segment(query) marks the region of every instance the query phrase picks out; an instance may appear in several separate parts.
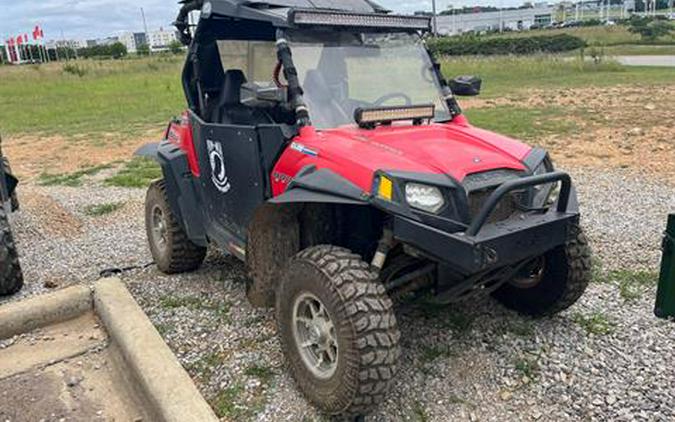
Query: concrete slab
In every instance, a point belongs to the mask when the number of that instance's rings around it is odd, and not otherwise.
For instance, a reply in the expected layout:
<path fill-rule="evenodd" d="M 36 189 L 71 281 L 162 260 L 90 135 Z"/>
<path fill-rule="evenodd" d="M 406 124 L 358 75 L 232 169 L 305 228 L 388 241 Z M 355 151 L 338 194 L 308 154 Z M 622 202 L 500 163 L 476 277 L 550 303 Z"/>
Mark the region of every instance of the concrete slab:
<path fill-rule="evenodd" d="M 0 420 L 14 422 L 47 421 L 153 421 L 146 413 L 144 403 L 129 389 L 115 364 L 109 346 L 69 359 L 64 359 L 52 364 L 0 380 Z"/>
<path fill-rule="evenodd" d="M 218 420 L 176 358 L 119 279 L 100 280 L 92 287 L 78 286 L 0 307 L 0 422 L 11 421 L 129 421 L 206 422 Z"/>
<path fill-rule="evenodd" d="M 80 355 L 97 346 L 104 345 L 107 336 L 101 328 L 98 320 L 91 311 L 73 319 L 35 330 L 20 336 L 10 345 L 0 350 L 0 380 L 38 367 L 47 365 L 60 360 Z"/>

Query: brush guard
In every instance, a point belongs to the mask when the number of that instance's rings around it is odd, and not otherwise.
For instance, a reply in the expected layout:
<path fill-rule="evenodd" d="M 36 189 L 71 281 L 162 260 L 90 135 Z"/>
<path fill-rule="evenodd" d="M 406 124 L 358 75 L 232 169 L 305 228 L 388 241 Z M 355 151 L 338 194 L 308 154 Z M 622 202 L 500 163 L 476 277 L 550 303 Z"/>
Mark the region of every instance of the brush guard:
<path fill-rule="evenodd" d="M 448 233 L 428 225 L 404 216 L 396 216 L 394 220 L 394 235 L 397 240 L 413 246 L 443 264 L 447 265 L 463 274 L 471 275 L 491 269 L 512 265 L 530 257 L 540 255 L 566 242 L 570 226 L 578 221 L 578 213 L 568 211 L 571 193 L 571 177 L 565 172 L 552 172 L 546 174 L 525 177 L 509 181 L 501 185 L 490 195 L 464 232 Z M 554 209 L 527 212 L 524 216 L 517 217 L 494 223 L 487 223 L 490 216 L 502 199 L 513 191 L 539 185 L 557 182 L 562 184 L 559 199 Z"/>

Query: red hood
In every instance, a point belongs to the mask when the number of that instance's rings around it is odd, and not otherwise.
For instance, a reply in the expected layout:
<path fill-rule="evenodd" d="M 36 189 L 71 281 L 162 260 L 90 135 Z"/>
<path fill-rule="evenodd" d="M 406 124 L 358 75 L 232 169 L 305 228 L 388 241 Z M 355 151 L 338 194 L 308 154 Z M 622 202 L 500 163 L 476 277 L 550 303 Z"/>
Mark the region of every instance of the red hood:
<path fill-rule="evenodd" d="M 290 148 L 280 162 L 277 170 L 292 176 L 307 164 L 313 164 L 320 168 L 328 168 L 357 184 L 365 190 L 370 191 L 373 172 L 377 170 L 392 170 L 423 173 L 446 174 L 460 181 L 468 174 L 500 168 L 525 170 L 521 161 L 532 148 L 515 140 L 487 131 L 470 126 L 449 123 L 424 126 L 383 126 L 370 130 L 348 127 L 315 132 L 311 130 L 303 131 L 295 140 L 296 149 Z M 303 147 L 308 150 L 302 152 Z"/>

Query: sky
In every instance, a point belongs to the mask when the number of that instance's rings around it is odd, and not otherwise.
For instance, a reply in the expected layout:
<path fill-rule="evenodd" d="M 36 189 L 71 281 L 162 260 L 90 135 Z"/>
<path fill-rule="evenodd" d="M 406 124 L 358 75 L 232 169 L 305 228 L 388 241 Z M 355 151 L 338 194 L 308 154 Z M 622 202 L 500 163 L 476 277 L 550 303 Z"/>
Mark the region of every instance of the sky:
<path fill-rule="evenodd" d="M 0 0 L 0 43 L 8 37 L 26 33 L 30 36 L 33 28 L 38 24 L 42 25 L 46 39 L 82 39 L 101 38 L 125 31 L 143 32 L 143 25 L 140 8 L 144 9 L 149 30 L 170 27 L 177 14 L 179 7 L 176 0 L 17 0 Z M 431 10 L 431 0 L 416 1 L 412 0 L 379 0 L 380 4 L 396 12 L 403 13 L 411 13 L 418 10 Z M 444 11 L 450 3 L 458 7 L 464 5 L 497 5 L 512 6 L 521 4 L 523 0 L 437 0 L 437 8 Z"/>

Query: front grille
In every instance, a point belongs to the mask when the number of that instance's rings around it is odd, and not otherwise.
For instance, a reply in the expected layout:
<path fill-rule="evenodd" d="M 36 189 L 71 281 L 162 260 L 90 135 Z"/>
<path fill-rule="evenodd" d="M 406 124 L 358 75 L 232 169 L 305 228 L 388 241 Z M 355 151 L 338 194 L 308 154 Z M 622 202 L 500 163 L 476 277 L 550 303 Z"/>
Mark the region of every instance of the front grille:
<path fill-rule="evenodd" d="M 505 195 L 498 203 L 489 217 L 486 223 L 494 223 L 507 219 L 519 210 L 517 202 L 517 193 Z M 486 201 L 496 188 L 492 189 L 487 189 L 469 193 L 468 199 L 470 215 L 472 219 L 475 218 L 480 211 Z"/>
<path fill-rule="evenodd" d="M 508 181 L 522 177 L 523 172 L 510 169 L 497 169 L 484 172 L 471 174 L 464 179 L 463 184 L 468 193 L 468 198 L 470 217 L 475 218 L 491 194 L 502 184 Z M 502 198 L 488 218 L 487 223 L 495 223 L 509 218 L 519 211 L 518 203 L 522 201 L 522 192 L 515 191 Z"/>

